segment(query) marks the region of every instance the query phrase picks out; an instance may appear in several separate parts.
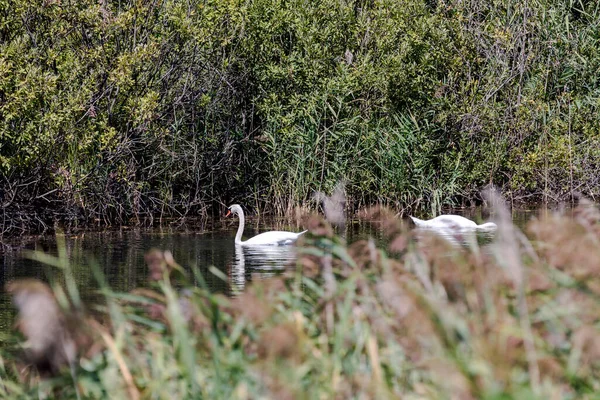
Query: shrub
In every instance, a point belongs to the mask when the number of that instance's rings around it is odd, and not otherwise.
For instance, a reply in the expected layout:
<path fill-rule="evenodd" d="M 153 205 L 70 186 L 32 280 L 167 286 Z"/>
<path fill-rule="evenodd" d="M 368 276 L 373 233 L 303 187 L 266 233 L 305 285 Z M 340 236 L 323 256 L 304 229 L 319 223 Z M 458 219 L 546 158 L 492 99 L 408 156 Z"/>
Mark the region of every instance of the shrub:
<path fill-rule="evenodd" d="M 339 180 L 347 180 L 353 208 L 379 201 L 405 209 L 427 208 L 436 213 L 441 206 L 475 201 L 478 189 L 491 183 L 502 187 L 513 199 L 564 200 L 579 192 L 594 196 L 597 190 L 597 84 L 599 11 L 593 2 L 505 1 L 364 1 L 282 2 L 278 0 L 190 2 L 76 2 L 5 0 L 0 9 L 0 171 L 3 175 L 4 231 L 27 227 L 28 222 L 49 225 L 54 218 L 79 223 L 96 219 L 109 223 L 142 222 L 160 216 L 207 215 L 225 201 L 246 202 L 258 210 L 282 212 L 310 200 L 313 191 L 331 191 Z"/>

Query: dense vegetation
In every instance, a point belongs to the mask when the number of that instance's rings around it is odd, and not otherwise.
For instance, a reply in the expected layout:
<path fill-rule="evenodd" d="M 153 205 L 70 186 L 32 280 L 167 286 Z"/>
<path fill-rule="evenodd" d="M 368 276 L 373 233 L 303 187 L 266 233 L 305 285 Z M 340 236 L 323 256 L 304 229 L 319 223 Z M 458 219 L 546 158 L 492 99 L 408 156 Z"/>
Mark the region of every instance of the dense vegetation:
<path fill-rule="evenodd" d="M 406 0 L 327 0 L 316 2 L 293 0 L 213 0 L 184 2 L 172 0 L 0 0 L 0 162 L 3 233 L 42 228 L 57 219 L 73 224 L 97 220 L 109 223 L 128 223 L 158 216 L 207 215 L 222 203 L 234 200 L 257 210 L 282 211 L 309 200 L 314 190 L 329 191 L 343 178 L 353 206 L 382 202 L 400 207 L 438 209 L 440 205 L 476 199 L 479 188 L 492 183 L 500 187 L 514 200 L 563 200 L 579 191 L 593 197 L 598 191 L 600 148 L 598 111 L 600 54 L 600 8 L 593 0 Z"/>
<path fill-rule="evenodd" d="M 146 256 L 152 287 L 120 294 L 101 284 L 104 303 L 92 319 L 81 302 L 65 250 L 57 258 L 36 252 L 32 257 L 63 269 L 65 285 L 55 281 L 54 294 L 44 285 L 28 281 L 12 282 L 7 288 L 16 297 L 21 316 L 20 326 L 30 344 L 23 351 L 39 355 L 29 360 L 43 367 L 43 355 L 56 365 L 54 378 L 40 381 L 34 369 L 24 367 L 15 338 L 3 340 L 0 361 L 0 397 L 5 398 L 75 398 L 76 392 L 84 399 L 116 398 L 301 399 L 325 398 L 490 399 L 595 399 L 600 388 L 599 275 L 600 212 L 586 205 L 578 208 L 573 219 L 558 215 L 528 224 L 528 239 L 510 224 L 509 212 L 498 207 L 499 232 L 491 247 L 479 247 L 474 240 L 469 247 L 456 247 L 436 236 L 421 235 L 415 242 L 415 231 L 403 232 L 392 215 L 384 210 L 370 211 L 365 218 L 377 221 L 389 240 L 380 248 L 370 239 L 348 244 L 334 234 L 330 225 L 316 216 L 306 220 L 311 232 L 302 241 L 297 267 L 279 279 L 257 280 L 243 295 L 233 299 L 209 293 L 198 269 L 181 268 L 168 252 L 155 251 Z M 76 343 L 80 353 L 70 352 L 71 374 L 66 359 L 56 356 L 66 343 Z M 55 320 L 48 318 L 49 305 L 56 302 L 62 310 Z"/>

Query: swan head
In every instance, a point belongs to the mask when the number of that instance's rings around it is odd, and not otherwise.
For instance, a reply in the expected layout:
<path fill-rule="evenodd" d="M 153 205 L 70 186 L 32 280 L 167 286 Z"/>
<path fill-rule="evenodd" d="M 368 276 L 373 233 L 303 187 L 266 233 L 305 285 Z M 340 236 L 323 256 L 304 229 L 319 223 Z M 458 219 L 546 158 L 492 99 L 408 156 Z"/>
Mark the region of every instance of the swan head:
<path fill-rule="evenodd" d="M 243 214 L 243 211 L 240 205 L 236 204 L 234 204 L 228 207 L 228 211 L 226 215 L 226 217 L 232 214 L 238 215 Z"/>
<path fill-rule="evenodd" d="M 482 224 L 477 227 L 479 230 L 490 231 L 494 231 L 498 229 L 497 224 L 496 224 L 493 222 L 489 222 Z"/>

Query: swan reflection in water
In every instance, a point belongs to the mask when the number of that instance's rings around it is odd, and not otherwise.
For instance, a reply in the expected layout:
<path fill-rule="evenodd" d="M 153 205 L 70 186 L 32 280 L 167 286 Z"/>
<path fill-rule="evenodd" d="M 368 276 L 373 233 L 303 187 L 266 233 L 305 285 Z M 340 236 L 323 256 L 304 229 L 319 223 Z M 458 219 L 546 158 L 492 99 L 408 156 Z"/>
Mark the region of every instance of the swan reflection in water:
<path fill-rule="evenodd" d="M 424 227 L 419 227 L 415 228 L 417 240 L 422 239 L 426 236 L 434 234 L 444 239 L 454 246 L 462 246 L 470 248 L 474 246 L 482 246 L 490 244 L 493 240 L 495 236 L 495 231 L 458 230 L 452 229 L 444 229 L 436 228 L 436 229 Z"/>
<path fill-rule="evenodd" d="M 230 272 L 230 294 L 236 296 L 242 293 L 245 288 L 246 282 L 254 278 L 262 279 L 275 276 L 283 271 L 296 260 L 297 250 L 295 246 L 255 246 L 247 247 L 236 245 L 234 258 Z"/>

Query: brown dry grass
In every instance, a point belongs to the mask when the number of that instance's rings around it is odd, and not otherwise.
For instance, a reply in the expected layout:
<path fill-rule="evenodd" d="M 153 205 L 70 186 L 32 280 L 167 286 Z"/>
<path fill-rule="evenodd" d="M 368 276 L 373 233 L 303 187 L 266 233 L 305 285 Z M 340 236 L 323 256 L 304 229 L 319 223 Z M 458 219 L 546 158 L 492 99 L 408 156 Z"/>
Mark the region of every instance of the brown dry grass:
<path fill-rule="evenodd" d="M 347 245 L 334 234 L 328 222 L 314 215 L 308 222 L 310 233 L 304 239 L 295 272 L 278 279 L 253 284 L 243 295 L 231 300 L 191 286 L 177 292 L 171 285 L 168 273 L 181 267 L 155 252 L 148 260 L 154 280 L 161 276 L 153 290 L 136 290 L 140 303 L 130 300 L 109 300 L 115 311 L 106 316 L 112 337 L 121 345 L 119 366 L 106 350 L 101 356 L 101 367 L 79 371 L 80 385 L 89 385 L 90 376 L 95 378 L 108 393 L 100 376 L 109 369 L 121 387 L 139 390 L 143 397 L 167 395 L 182 397 L 200 395 L 211 398 L 439 398 L 462 399 L 489 398 L 587 398 L 600 388 L 600 297 L 600 212 L 583 201 L 572 219 L 559 215 L 530 222 L 525 236 L 511 225 L 500 226 L 497 240 L 488 247 L 457 247 L 436 236 L 421 236 L 404 230 L 387 210 L 377 208 L 364 213 L 368 220 L 377 222 L 388 239 L 383 249 L 372 240 L 363 240 Z M 133 383 L 117 372 L 130 370 Z M 68 385 L 53 389 L 63 394 L 68 392 Z M 5 371 L 4 380 L 12 376 Z"/>

